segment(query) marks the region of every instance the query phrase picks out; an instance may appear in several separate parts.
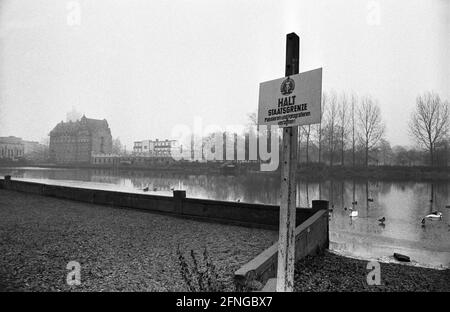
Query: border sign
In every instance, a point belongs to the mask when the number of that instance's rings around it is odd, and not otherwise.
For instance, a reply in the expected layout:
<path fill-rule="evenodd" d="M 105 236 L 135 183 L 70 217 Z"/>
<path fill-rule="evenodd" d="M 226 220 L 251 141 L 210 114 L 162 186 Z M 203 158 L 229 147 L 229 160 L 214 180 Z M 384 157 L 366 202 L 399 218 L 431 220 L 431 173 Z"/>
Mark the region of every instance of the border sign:
<path fill-rule="evenodd" d="M 261 83 L 260 84 L 259 95 L 258 124 L 263 125 L 277 125 L 281 127 L 298 126 L 320 123 L 321 117 L 322 72 L 322 68 L 321 68 Z"/>

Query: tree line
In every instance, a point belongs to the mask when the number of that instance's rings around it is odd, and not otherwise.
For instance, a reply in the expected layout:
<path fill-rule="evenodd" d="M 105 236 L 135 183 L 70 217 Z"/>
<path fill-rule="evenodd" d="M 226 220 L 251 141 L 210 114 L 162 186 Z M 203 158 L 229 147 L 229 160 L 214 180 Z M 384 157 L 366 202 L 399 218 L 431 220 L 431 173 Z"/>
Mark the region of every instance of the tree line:
<path fill-rule="evenodd" d="M 299 164 L 321 163 L 332 167 L 337 165 L 344 166 L 394 165 L 408 166 L 429 165 L 448 166 L 450 158 L 450 129 L 449 102 L 440 98 L 437 93 L 429 91 L 417 96 L 414 110 L 411 114 L 407 129 L 397 129 L 401 131 L 406 131 L 415 142 L 415 146 L 410 148 L 403 146 L 391 146 L 385 136 L 386 127 L 383 120 L 378 100 L 370 95 L 359 96 L 353 93 L 329 91 L 322 94 L 321 124 L 303 126 L 299 128 Z M 257 125 L 256 112 L 248 115 L 250 124 Z"/>
<path fill-rule="evenodd" d="M 412 149 L 401 146 L 393 146 L 386 140 L 385 133 L 386 128 L 378 101 L 369 95 L 360 96 L 343 92 L 339 94 L 334 91 L 324 93 L 322 99 L 322 118 L 320 124 L 300 127 L 299 136 L 299 159 L 301 163 L 318 162 L 327 164 L 331 167 L 335 165 L 367 166 L 372 165 L 448 165 L 450 148 L 449 125 L 449 102 L 441 99 L 436 92 L 426 92 L 417 96 L 415 108 L 410 117 L 408 129 L 399 129 L 399 131 L 407 131 L 416 144 Z"/>
<path fill-rule="evenodd" d="M 359 96 L 355 93 L 329 91 L 322 94 L 321 123 L 299 127 L 298 143 L 298 160 L 300 165 L 308 165 L 317 163 L 329 166 L 349 166 L 353 167 L 368 166 L 421 166 L 425 165 L 436 166 L 448 166 L 450 161 L 450 127 L 449 104 L 448 100 L 443 100 L 437 93 L 430 91 L 417 95 L 415 106 L 410 116 L 407 129 L 394 129 L 400 131 L 407 131 L 416 144 L 412 148 L 398 145 L 392 146 L 385 136 L 386 130 L 378 100 L 370 95 Z M 248 139 L 250 131 L 256 136 L 257 122 L 257 113 L 248 114 L 248 127 L 245 134 L 227 133 L 219 133 L 223 138 L 223 152 L 225 160 L 225 142 L 227 138 L 233 140 L 235 147 L 237 136 L 245 136 L 245 154 L 247 160 L 250 153 Z M 218 133 L 211 133 L 202 138 L 201 151 L 202 158 L 206 160 L 207 148 Z M 123 153 L 123 147 L 118 139 L 113 142 L 114 152 L 119 154 Z M 281 130 L 278 134 L 281 153 Z M 271 131 L 267 131 L 267 138 L 270 142 Z M 189 146 L 189 142 L 183 142 L 185 146 Z M 266 144 L 270 151 L 270 143 Z"/>

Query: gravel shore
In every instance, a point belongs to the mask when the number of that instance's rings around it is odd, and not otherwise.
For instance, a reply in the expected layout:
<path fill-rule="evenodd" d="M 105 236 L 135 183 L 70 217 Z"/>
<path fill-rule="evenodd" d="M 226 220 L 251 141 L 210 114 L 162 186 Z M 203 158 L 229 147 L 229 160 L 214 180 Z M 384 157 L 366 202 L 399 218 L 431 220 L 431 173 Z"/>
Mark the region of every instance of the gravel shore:
<path fill-rule="evenodd" d="M 450 270 L 438 270 L 413 266 L 404 264 L 390 263 L 380 263 L 380 269 L 381 285 L 376 286 L 374 285 L 369 286 L 367 282 L 367 274 L 373 270 L 367 268 L 368 261 L 350 258 L 339 255 L 330 252 L 326 252 L 320 255 L 307 257 L 296 264 L 295 279 L 295 291 L 301 292 L 324 291 L 347 292 L 361 292 L 396 291 L 450 291 Z"/>
<path fill-rule="evenodd" d="M 206 245 L 214 264 L 219 272 L 219 278 L 226 290 L 233 290 L 233 276 L 235 271 L 274 243 L 277 239 L 277 233 L 273 231 L 195 221 L 127 209 L 114 208 L 3 190 L 0 190 L 0 291 L 184 291 L 188 290 L 181 276 L 177 253 L 178 244 L 187 257 L 192 249 L 200 255 Z M 81 286 L 68 286 L 65 281 L 69 270 L 65 269 L 69 261 L 78 261 L 81 266 Z"/>
<path fill-rule="evenodd" d="M 200 255 L 205 245 L 219 273 L 219 278 L 226 290 L 234 290 L 233 275 L 235 271 L 277 241 L 277 232 L 195 221 L 133 210 L 108 207 L 3 190 L 0 190 L 0 291 L 188 291 L 181 276 L 177 252 L 178 244 L 188 260 L 191 249 Z M 367 262 L 326 252 L 321 255 L 306 258 L 296 264 L 295 290 L 300 292 L 307 291 L 450 291 L 450 270 L 435 270 L 393 263 L 381 263 L 381 286 L 371 286 L 367 285 Z M 67 286 L 66 281 L 67 271 L 66 266 L 69 261 L 78 261 L 81 265 L 81 286 Z"/>

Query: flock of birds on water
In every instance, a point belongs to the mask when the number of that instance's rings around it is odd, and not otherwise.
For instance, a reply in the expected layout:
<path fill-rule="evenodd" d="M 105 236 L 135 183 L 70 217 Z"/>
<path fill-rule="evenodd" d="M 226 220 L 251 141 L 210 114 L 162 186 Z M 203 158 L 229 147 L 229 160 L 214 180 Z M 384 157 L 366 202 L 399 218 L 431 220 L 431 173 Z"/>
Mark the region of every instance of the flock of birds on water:
<path fill-rule="evenodd" d="M 421 219 L 421 226 L 425 228 L 426 222 L 426 220 L 442 220 L 442 212 L 436 211 L 433 212 L 425 216 Z M 352 201 L 352 206 L 348 210 L 345 206 L 344 209 L 345 211 L 349 210 L 350 212 L 349 217 L 354 218 L 354 217 L 358 217 L 358 212 L 356 209 L 352 208 L 353 207 L 357 205 L 357 201 Z M 384 216 L 379 219 L 376 220 L 378 221 L 380 226 L 385 226 L 386 219 Z M 373 198 L 368 198 L 367 201 L 370 202 L 374 202 Z M 332 213 L 334 209 L 334 205 L 331 206 L 333 207 L 328 210 Z M 447 205 L 446 208 L 450 208 L 450 205 Z M 429 201 L 432 202 L 432 200 Z"/>
<path fill-rule="evenodd" d="M 442 218 L 442 212 L 436 211 L 435 211 L 430 214 L 429 214 L 422 218 L 421 223 L 421 227 L 425 227 L 427 218 L 429 220 L 441 220 Z M 358 202 L 356 201 L 351 202 L 352 206 L 348 209 L 350 212 L 349 217 L 354 218 L 354 217 L 358 217 L 358 212 L 357 210 L 352 208 L 352 207 L 356 206 Z M 380 226 L 385 226 L 386 219 L 383 215 L 383 217 L 377 220 L 378 221 Z M 148 192 L 150 188 L 147 186 L 142 189 L 144 192 Z M 367 201 L 370 202 L 374 202 L 373 198 L 368 198 Z M 328 210 L 333 213 L 334 205 L 331 206 L 333 207 Z M 156 192 L 158 190 L 155 186 L 152 190 Z M 239 203 L 241 201 L 240 198 L 235 201 Z M 176 188 L 172 187 L 170 190 L 174 190 Z M 450 208 L 450 205 L 447 205 L 446 208 Z M 347 211 L 347 207 L 344 207 L 344 210 Z M 430 200 L 431 203 L 434 200 Z"/>

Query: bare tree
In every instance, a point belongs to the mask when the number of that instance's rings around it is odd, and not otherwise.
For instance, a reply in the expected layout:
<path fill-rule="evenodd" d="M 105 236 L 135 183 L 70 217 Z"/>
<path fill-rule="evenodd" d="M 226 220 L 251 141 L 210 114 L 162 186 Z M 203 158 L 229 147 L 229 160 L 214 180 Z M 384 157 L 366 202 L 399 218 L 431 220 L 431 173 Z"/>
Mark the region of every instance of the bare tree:
<path fill-rule="evenodd" d="M 324 91 L 322 95 L 321 112 L 321 120 L 318 126 L 316 126 L 318 143 L 318 162 L 321 163 L 322 141 L 322 125 L 325 124 L 325 120 L 324 119 L 325 115 L 324 113 L 326 109 L 328 98 L 326 91 L 325 93 Z"/>
<path fill-rule="evenodd" d="M 250 140 L 250 136 L 253 136 L 257 138 L 259 137 L 259 128 L 257 114 L 256 112 L 252 112 L 248 114 L 247 115 L 247 126 L 246 131 L 247 135 L 246 135 L 248 140 Z M 250 145 L 249 141 L 248 141 L 245 146 L 247 158 L 248 156 L 250 160 Z M 259 143 L 260 145 L 259 139 L 257 139 L 256 144 L 256 150 L 259 151 Z M 257 151 L 256 156 L 256 159 L 259 160 L 259 154 Z"/>
<path fill-rule="evenodd" d="M 336 140 L 337 117 L 338 113 L 338 100 L 336 92 L 330 92 L 327 119 L 326 129 L 327 129 L 328 144 L 329 156 L 329 162 L 331 168 L 333 165 L 334 156 Z"/>
<path fill-rule="evenodd" d="M 250 127 L 256 127 L 258 125 L 257 114 L 256 112 L 252 112 L 247 114 L 248 122 L 247 126 Z"/>
<path fill-rule="evenodd" d="M 381 139 L 380 142 L 380 148 L 379 150 L 382 161 L 383 166 L 385 166 L 390 163 L 390 159 L 392 158 L 392 149 L 390 144 L 387 140 L 383 139 Z"/>
<path fill-rule="evenodd" d="M 357 104 L 358 99 L 356 95 L 353 93 L 352 92 L 351 99 L 351 108 L 352 130 L 352 165 L 354 168 L 355 164 L 355 107 Z"/>
<path fill-rule="evenodd" d="M 347 137 L 347 131 L 348 127 L 347 122 L 348 114 L 347 112 L 348 108 L 347 97 L 345 93 L 342 93 L 341 98 L 339 104 L 339 120 L 341 151 L 341 165 L 344 166 L 344 159 L 345 145 Z"/>
<path fill-rule="evenodd" d="M 308 126 L 302 126 L 301 129 L 303 132 L 304 137 L 305 135 L 306 141 L 306 152 L 305 150 L 306 156 L 306 162 L 308 165 L 309 159 L 309 145 L 311 133 L 311 125 L 306 125 Z"/>
<path fill-rule="evenodd" d="M 318 158 L 317 160 L 319 164 L 321 161 L 321 137 L 322 131 L 321 127 L 322 123 L 320 123 L 313 126 L 315 130 L 315 135 L 317 140 L 318 154 Z"/>
<path fill-rule="evenodd" d="M 385 128 L 384 124 L 381 118 L 381 112 L 379 106 L 375 102 L 370 96 L 365 96 L 362 100 L 360 106 L 358 110 L 358 135 L 359 139 L 364 147 L 365 153 L 365 166 L 368 166 L 369 153 L 380 141 L 383 137 Z"/>
<path fill-rule="evenodd" d="M 303 130 L 303 127 L 298 127 L 298 133 L 297 140 L 298 138 L 297 151 L 297 162 L 300 163 L 301 161 L 301 145 L 303 140 L 305 136 L 305 134 Z"/>
<path fill-rule="evenodd" d="M 448 134 L 450 121 L 449 110 L 449 105 L 447 101 L 442 101 L 437 93 L 433 92 L 427 92 L 422 95 L 419 95 L 416 100 L 416 109 L 412 114 L 409 126 L 410 134 L 413 136 L 417 143 L 429 153 L 431 167 L 434 163 L 434 154 L 436 145 L 443 141 Z"/>
<path fill-rule="evenodd" d="M 117 139 L 113 139 L 112 144 L 112 153 L 117 154 L 122 154 L 123 148 L 123 146 L 121 142 L 119 137 L 115 138 Z"/>

